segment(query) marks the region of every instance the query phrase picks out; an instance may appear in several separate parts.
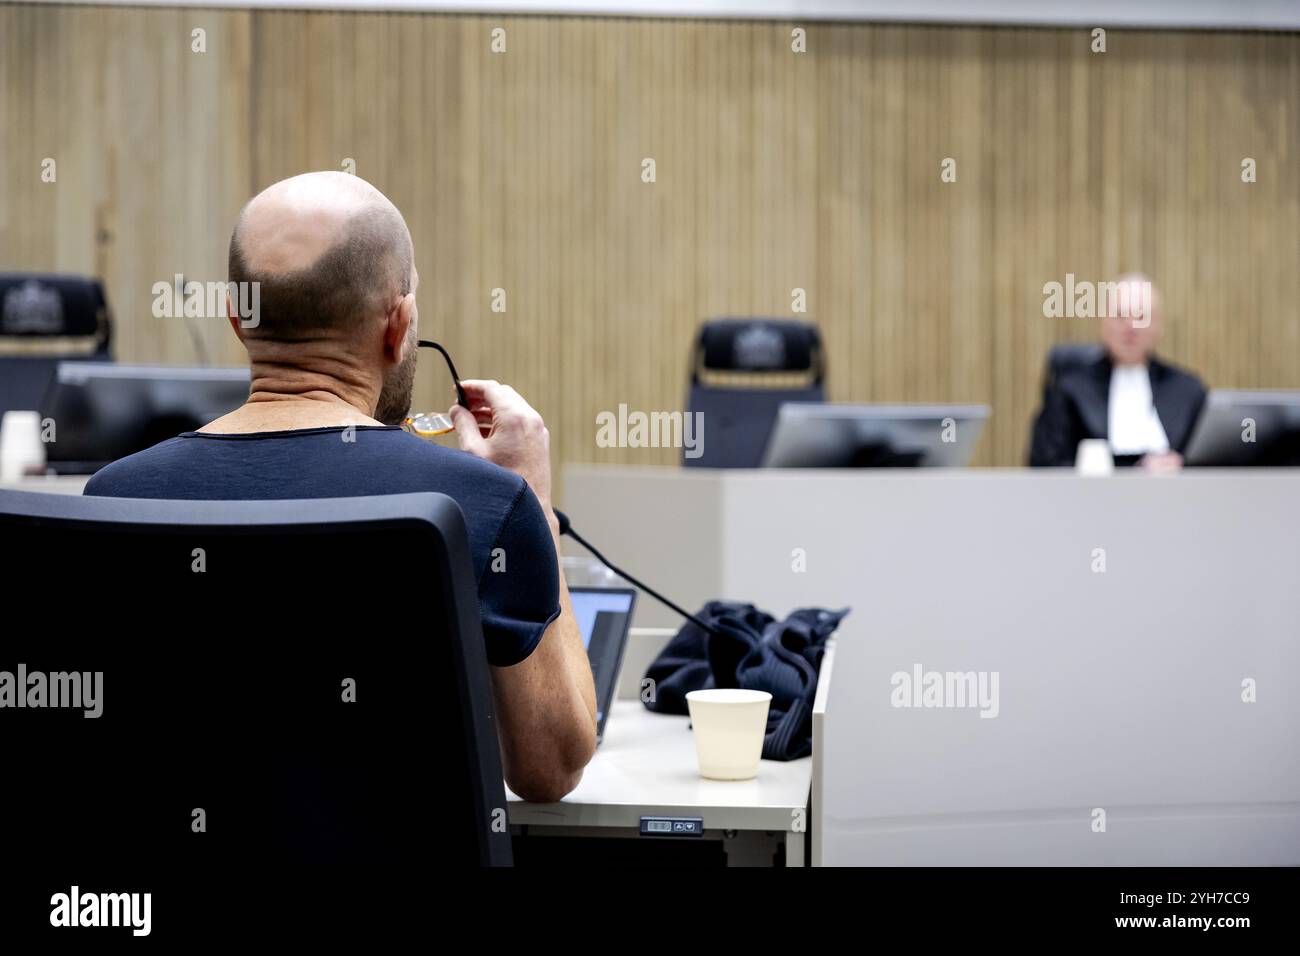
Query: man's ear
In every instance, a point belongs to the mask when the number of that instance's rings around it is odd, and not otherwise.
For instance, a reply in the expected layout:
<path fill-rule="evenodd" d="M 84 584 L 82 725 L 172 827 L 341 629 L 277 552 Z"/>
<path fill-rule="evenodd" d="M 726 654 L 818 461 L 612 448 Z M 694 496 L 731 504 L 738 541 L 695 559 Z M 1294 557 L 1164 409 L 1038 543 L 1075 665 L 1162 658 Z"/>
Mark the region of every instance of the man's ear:
<path fill-rule="evenodd" d="M 241 322 L 240 317 L 231 299 L 229 292 L 226 293 L 226 301 L 228 321 L 237 338 L 243 343 L 244 341 L 244 328 Z"/>
<path fill-rule="evenodd" d="M 408 349 L 412 347 L 410 339 L 410 330 L 415 327 L 416 317 L 415 298 L 413 293 L 406 293 L 388 315 L 384 338 L 384 357 L 393 364 L 400 364 L 407 356 Z"/>

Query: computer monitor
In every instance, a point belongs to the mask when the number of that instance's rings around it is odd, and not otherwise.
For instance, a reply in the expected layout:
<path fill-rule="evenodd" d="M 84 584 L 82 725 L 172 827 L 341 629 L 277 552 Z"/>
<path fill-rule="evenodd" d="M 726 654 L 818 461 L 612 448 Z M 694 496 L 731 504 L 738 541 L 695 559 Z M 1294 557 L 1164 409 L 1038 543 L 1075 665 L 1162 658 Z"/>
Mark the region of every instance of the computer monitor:
<path fill-rule="evenodd" d="M 968 465 L 990 409 L 983 405 L 849 405 L 806 403 L 784 403 L 779 410 L 763 459 L 763 467 L 784 468 L 823 467 L 959 467 Z"/>
<path fill-rule="evenodd" d="M 48 464 L 58 473 L 88 474 L 113 461 L 200 426 L 239 407 L 249 396 L 249 370 L 245 367 L 228 368 L 172 367 L 89 362 L 60 362 L 42 404 L 41 414 L 54 423 L 53 441 L 46 445 Z"/>
<path fill-rule="evenodd" d="M 607 718 L 614 699 L 629 631 L 636 594 L 635 590 L 622 588 L 577 588 L 570 588 L 570 599 L 584 645 L 587 650 L 595 684 L 597 703 L 597 741 L 603 739 Z"/>
<path fill-rule="evenodd" d="M 1216 466 L 1300 466 L 1300 391 L 1249 391 L 1216 389 L 1210 392 L 1194 429 L 1185 458 L 1189 465 Z"/>

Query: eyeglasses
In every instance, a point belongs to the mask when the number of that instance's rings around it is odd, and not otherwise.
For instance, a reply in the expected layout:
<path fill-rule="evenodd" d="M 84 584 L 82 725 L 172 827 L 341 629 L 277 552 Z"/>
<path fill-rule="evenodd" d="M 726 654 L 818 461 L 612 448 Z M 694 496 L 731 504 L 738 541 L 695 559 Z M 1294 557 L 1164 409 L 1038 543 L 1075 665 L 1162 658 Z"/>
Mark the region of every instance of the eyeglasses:
<path fill-rule="evenodd" d="M 439 412 L 412 415 L 403 419 L 403 427 L 417 436 L 428 438 L 450 433 L 456 428 L 448 414 Z M 453 362 L 445 349 L 438 343 L 426 340 L 420 340 L 417 347 L 435 349 L 443 356 L 450 372 L 457 396 L 457 403 L 463 407 L 469 409 L 468 401 Z"/>

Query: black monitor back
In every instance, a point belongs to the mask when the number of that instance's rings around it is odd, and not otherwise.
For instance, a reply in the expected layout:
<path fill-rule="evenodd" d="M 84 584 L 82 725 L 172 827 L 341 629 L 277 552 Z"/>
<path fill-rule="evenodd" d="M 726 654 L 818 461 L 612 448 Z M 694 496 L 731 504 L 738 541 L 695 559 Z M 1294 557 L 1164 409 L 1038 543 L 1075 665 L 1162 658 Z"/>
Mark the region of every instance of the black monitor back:
<path fill-rule="evenodd" d="M 40 407 L 42 417 L 54 423 L 53 440 L 46 445 L 49 464 L 60 473 L 91 474 L 106 464 L 213 421 L 245 403 L 249 393 L 249 369 L 245 367 L 176 367 L 84 362 L 60 362 Z"/>

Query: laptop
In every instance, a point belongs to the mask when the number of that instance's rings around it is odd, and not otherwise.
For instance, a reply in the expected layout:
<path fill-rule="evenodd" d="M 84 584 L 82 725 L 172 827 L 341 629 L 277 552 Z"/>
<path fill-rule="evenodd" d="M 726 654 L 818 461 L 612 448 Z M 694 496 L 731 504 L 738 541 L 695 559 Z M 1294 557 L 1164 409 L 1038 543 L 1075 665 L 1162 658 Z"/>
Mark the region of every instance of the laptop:
<path fill-rule="evenodd" d="M 605 588 L 573 587 L 569 589 L 572 605 L 593 674 L 597 707 L 597 741 L 602 741 L 608 716 L 614 700 L 634 609 L 636 591 L 629 588 Z"/>

